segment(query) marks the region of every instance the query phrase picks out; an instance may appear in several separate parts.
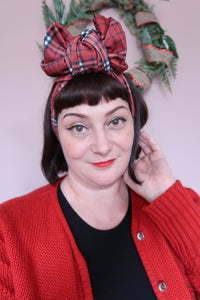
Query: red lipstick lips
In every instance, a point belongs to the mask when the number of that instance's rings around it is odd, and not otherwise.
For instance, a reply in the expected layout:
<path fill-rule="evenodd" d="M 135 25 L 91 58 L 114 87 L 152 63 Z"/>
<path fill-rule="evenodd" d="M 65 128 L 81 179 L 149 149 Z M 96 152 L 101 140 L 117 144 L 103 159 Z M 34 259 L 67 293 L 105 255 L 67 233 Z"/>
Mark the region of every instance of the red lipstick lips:
<path fill-rule="evenodd" d="M 111 159 L 113 160 L 109 160 L 104 162 L 92 163 L 93 165 L 100 168 L 104 168 L 109 166 L 113 163 L 115 159 Z"/>

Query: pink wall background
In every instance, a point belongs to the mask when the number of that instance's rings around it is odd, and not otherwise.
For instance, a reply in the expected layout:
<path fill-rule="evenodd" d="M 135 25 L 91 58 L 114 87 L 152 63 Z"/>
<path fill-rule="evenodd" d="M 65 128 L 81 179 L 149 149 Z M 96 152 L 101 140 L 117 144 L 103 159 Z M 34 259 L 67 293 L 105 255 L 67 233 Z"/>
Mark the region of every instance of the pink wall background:
<path fill-rule="evenodd" d="M 42 43 L 45 32 L 40 0 L 34 1 L 22 0 L 18 1 L 0 1 L 0 32 L 1 40 L 0 57 L 1 63 L 0 80 L 1 88 L 0 92 L 1 116 L 0 120 L 1 152 L 0 158 L 1 178 L 0 203 L 10 198 L 21 195 L 47 183 L 40 170 L 40 160 L 42 148 L 42 132 L 43 112 L 52 81 L 43 74 L 40 67 L 41 54 L 36 45 L 36 40 Z M 200 78 L 199 74 L 200 66 L 200 27 L 199 22 L 200 0 L 193 0 L 190 5 L 183 5 L 183 0 L 169 1 L 150 0 L 146 3 L 155 4 L 154 11 L 159 20 L 161 25 L 175 41 L 180 56 L 177 80 L 172 80 L 172 95 L 160 85 L 160 79 L 155 79 L 148 92 L 144 95 L 149 108 L 150 114 L 149 122 L 145 129 L 158 141 L 165 152 L 175 177 L 181 179 L 184 185 L 189 186 L 200 193 L 200 107 L 199 84 Z M 127 34 L 128 48 L 128 63 L 130 68 L 134 66 L 134 61 L 138 60 L 143 55 L 137 44 L 136 39 L 129 31 L 120 17 L 118 9 L 105 9 L 100 12 L 106 16 L 111 16 L 120 21 Z M 65 2 L 69 4 L 70 0 Z"/>

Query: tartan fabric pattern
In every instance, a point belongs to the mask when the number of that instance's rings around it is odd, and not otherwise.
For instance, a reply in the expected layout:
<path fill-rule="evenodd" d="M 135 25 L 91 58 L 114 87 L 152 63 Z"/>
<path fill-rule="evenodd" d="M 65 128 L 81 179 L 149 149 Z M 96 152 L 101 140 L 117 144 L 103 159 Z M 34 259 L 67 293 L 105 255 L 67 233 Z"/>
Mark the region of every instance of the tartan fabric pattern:
<path fill-rule="evenodd" d="M 86 29 L 77 36 L 73 37 L 66 29 L 56 22 L 52 23 L 48 30 L 44 39 L 44 58 L 41 64 L 42 69 L 48 76 L 57 77 L 56 82 L 57 83 L 52 95 L 51 107 L 52 117 L 52 125 L 55 130 L 56 122 L 54 115 L 54 100 L 55 96 L 64 86 L 68 82 L 75 76 L 81 75 L 85 73 L 98 72 L 105 72 L 111 75 L 117 79 L 128 88 L 130 93 L 130 89 L 123 73 L 128 67 L 125 61 L 126 59 L 126 36 L 119 22 L 116 21 L 112 18 L 106 18 L 100 15 L 94 15 L 94 21 L 95 29 Z"/>
<path fill-rule="evenodd" d="M 47 31 L 47 33 L 44 40 L 44 45 L 47 50 L 52 41 L 52 37 Z"/>
<path fill-rule="evenodd" d="M 119 22 L 117 22 L 111 18 L 106 18 L 99 15 L 95 15 L 94 22 L 96 29 L 86 29 L 78 36 L 74 37 L 64 28 L 59 24 L 55 22 L 50 26 L 44 40 L 44 59 L 41 64 L 41 67 L 48 76 L 60 76 L 59 81 L 63 81 L 72 75 L 72 71 L 69 71 L 69 67 L 74 72 L 74 76 L 88 72 L 97 72 L 102 71 L 120 73 L 125 71 L 128 67 L 125 61 L 126 57 L 126 41 L 125 34 Z M 79 61 L 84 62 L 84 71 L 80 66 Z"/>

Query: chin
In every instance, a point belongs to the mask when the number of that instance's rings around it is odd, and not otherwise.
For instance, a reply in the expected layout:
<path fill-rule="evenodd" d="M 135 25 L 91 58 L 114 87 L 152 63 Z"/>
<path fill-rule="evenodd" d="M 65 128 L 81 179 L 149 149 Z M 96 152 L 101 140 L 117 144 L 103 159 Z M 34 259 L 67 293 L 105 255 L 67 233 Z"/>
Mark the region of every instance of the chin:
<path fill-rule="evenodd" d="M 100 186 L 101 188 L 106 187 L 108 187 L 114 184 L 122 179 L 122 176 L 125 171 L 124 169 L 124 172 L 120 172 L 119 174 L 116 174 L 116 171 L 114 175 L 112 174 L 102 174 L 101 176 L 97 176 L 93 177 L 92 183 L 93 182 L 96 186 Z"/>

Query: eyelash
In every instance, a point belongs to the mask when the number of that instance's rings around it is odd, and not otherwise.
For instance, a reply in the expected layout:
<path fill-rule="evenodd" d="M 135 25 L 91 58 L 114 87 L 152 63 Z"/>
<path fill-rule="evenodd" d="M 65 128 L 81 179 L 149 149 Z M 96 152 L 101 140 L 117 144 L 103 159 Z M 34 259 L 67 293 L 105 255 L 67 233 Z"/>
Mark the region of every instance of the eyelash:
<path fill-rule="evenodd" d="M 127 120 L 121 117 L 117 117 L 117 118 L 112 119 L 110 123 L 109 124 L 109 125 L 113 125 L 115 127 L 120 127 L 122 121 L 122 123 L 123 123 L 127 122 L 125 121 Z M 118 123 L 117 125 L 113 123 L 116 121 L 121 121 L 119 125 Z"/>
<path fill-rule="evenodd" d="M 74 125 L 69 128 L 67 128 L 67 130 L 72 131 L 73 131 L 78 134 L 83 134 L 87 128 L 88 127 L 83 126 L 85 125 L 78 124 L 76 124 Z M 117 128 L 121 126 L 122 125 L 121 122 L 124 123 L 127 121 L 127 120 L 121 117 L 117 117 L 113 119 L 109 122 L 108 126 L 112 126 L 113 124 L 113 127 Z M 76 130 L 78 127 L 82 129 L 83 130 L 79 131 Z M 116 124 L 113 123 L 116 121 L 120 121 L 120 123 Z"/>
<path fill-rule="evenodd" d="M 69 128 L 66 128 L 71 131 L 73 130 L 75 133 L 82 133 L 85 131 L 78 131 L 74 130 L 77 129 L 79 127 L 83 129 L 88 129 L 86 127 L 80 124 L 76 124 L 74 125 Z"/>

